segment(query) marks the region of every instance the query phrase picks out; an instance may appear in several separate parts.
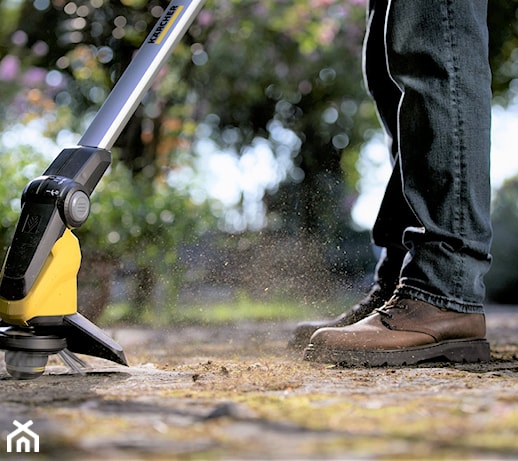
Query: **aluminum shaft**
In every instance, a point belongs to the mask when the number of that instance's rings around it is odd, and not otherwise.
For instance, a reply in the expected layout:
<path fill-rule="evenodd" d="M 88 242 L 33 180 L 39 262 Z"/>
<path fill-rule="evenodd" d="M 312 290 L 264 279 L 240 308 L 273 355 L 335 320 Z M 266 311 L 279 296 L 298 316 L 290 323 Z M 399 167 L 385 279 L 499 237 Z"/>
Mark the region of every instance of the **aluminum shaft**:
<path fill-rule="evenodd" d="M 178 43 L 185 34 L 203 5 L 205 0 L 174 0 L 169 4 L 164 13 L 152 30 L 130 64 L 122 75 L 88 128 L 78 143 L 80 146 L 97 147 L 108 150 L 113 146 L 122 131 L 142 100 L 160 70 Z"/>

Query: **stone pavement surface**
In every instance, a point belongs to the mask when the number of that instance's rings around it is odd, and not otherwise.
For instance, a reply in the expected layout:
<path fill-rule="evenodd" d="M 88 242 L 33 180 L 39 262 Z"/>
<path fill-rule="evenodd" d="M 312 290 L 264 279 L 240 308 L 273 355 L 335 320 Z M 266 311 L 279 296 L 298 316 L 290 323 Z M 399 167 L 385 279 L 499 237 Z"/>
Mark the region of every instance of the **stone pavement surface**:
<path fill-rule="evenodd" d="M 248 322 L 214 327 L 202 326 L 185 326 L 159 330 L 134 328 L 120 329 L 110 332 L 126 349 L 131 367 L 119 367 L 99 359 L 87 359 L 91 368 L 80 374 L 73 374 L 56 359 L 52 360 L 44 376 L 34 381 L 17 381 L 10 378 L 0 363 L 0 459 L 76 460 L 281 459 L 518 459 L 518 307 L 488 307 L 488 337 L 492 345 L 493 360 L 485 364 L 431 365 L 407 368 L 345 369 L 303 362 L 298 355 L 285 350 L 285 342 L 295 323 Z M 7 440 L 19 438 L 13 420 L 28 427 L 39 437 L 39 453 L 7 453 Z"/>

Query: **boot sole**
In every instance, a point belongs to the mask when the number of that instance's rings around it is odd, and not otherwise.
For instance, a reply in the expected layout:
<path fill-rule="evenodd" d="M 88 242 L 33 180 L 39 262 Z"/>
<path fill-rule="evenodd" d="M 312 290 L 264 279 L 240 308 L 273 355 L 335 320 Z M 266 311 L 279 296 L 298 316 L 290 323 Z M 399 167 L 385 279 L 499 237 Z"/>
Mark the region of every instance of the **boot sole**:
<path fill-rule="evenodd" d="M 343 367 L 360 366 L 371 367 L 415 365 L 428 362 L 458 362 L 463 363 L 486 362 L 491 360 L 489 343 L 483 339 L 456 340 L 444 341 L 435 344 L 402 349 L 384 350 L 370 350 L 366 351 L 356 350 L 334 350 L 318 348 L 311 344 L 304 350 L 304 360 L 322 363 L 333 363 Z"/>

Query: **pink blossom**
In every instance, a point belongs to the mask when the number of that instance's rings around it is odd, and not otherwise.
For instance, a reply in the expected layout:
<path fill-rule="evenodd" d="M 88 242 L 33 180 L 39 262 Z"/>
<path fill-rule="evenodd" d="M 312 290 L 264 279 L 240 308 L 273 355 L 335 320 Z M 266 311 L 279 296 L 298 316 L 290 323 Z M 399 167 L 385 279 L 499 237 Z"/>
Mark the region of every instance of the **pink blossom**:
<path fill-rule="evenodd" d="M 29 87 L 34 87 L 43 83 L 45 79 L 47 73 L 45 69 L 33 67 L 27 70 L 23 77 L 23 84 Z"/>
<path fill-rule="evenodd" d="M 18 76 L 20 71 L 20 62 L 19 58 L 13 55 L 6 55 L 0 62 L 0 81 L 11 81 L 15 80 Z"/>

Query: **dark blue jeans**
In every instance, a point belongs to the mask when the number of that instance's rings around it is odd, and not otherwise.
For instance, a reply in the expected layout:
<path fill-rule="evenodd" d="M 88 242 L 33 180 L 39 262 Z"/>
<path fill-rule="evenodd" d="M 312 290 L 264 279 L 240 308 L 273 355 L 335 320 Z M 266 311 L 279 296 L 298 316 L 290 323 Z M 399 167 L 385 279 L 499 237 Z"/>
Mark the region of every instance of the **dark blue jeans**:
<path fill-rule="evenodd" d="M 483 312 L 485 289 L 483 278 L 490 266 L 490 248 L 491 238 L 489 165 L 491 110 L 490 71 L 488 61 L 487 0 L 370 0 L 367 31 L 364 50 L 364 72 L 368 89 L 376 104 L 379 116 L 387 135 L 394 166 L 373 230 L 373 241 L 387 251 L 378 266 L 377 277 L 385 283 L 398 283 L 396 293 L 425 301 L 441 307 L 461 312 Z"/>

